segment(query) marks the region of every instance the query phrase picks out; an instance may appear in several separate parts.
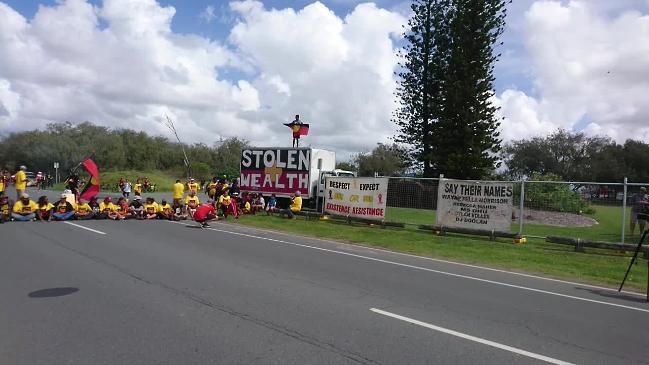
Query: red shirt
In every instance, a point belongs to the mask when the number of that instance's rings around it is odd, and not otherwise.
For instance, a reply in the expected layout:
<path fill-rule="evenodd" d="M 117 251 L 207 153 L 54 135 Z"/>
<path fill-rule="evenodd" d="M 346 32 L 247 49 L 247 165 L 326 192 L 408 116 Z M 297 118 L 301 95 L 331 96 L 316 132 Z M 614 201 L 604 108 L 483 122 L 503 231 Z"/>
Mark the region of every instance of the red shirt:
<path fill-rule="evenodd" d="M 216 210 L 214 206 L 210 204 L 201 204 L 196 210 L 194 214 L 194 219 L 197 221 L 205 220 L 209 214 L 216 214 Z"/>

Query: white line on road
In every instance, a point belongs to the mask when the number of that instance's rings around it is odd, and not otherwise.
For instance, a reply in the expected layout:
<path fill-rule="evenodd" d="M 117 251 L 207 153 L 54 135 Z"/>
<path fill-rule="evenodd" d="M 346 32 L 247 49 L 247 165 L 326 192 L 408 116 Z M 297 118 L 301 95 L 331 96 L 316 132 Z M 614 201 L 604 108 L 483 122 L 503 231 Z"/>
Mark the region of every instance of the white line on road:
<path fill-rule="evenodd" d="M 513 288 L 544 294 L 604 305 L 633 310 L 642 312 L 649 313 L 649 309 L 645 309 L 636 307 L 592 299 L 554 292 L 538 289 L 481 278 L 438 270 L 412 265 L 381 259 L 330 249 L 276 239 L 219 229 L 213 228 L 206 228 L 204 229 L 220 232 L 279 243 L 328 252 L 378 262 L 424 271 L 455 277 L 472 280 Z M 177 222 L 170 222 L 192 227 L 193 225 Z"/>
<path fill-rule="evenodd" d="M 500 349 L 553 364 L 562 365 L 574 365 L 568 362 L 549 357 L 513 347 L 499 343 L 466 334 L 420 321 L 407 317 L 374 308 L 369 308 L 372 312 L 400 320 L 454 336 L 464 339 Z"/>
<path fill-rule="evenodd" d="M 66 221 L 64 221 L 64 223 L 86 230 L 99 234 L 104 235 L 107 233 L 100 231 L 90 228 L 86 227 L 81 225 Z"/>
<path fill-rule="evenodd" d="M 618 293 L 618 289 L 590 284 L 574 282 L 570 281 L 517 272 L 513 271 L 482 266 L 447 260 L 423 256 L 374 247 L 370 247 L 363 245 L 332 240 L 293 234 L 278 231 L 245 226 L 246 229 L 253 229 L 257 231 L 264 232 L 292 237 L 296 237 L 303 238 L 315 241 L 325 242 L 339 245 L 341 243 L 366 249 L 401 256 L 410 257 L 422 260 L 437 262 L 465 267 L 501 273 L 547 281 L 571 285 L 608 291 L 614 293 Z M 621 293 L 644 298 L 647 294 L 623 290 L 622 289 Z"/>

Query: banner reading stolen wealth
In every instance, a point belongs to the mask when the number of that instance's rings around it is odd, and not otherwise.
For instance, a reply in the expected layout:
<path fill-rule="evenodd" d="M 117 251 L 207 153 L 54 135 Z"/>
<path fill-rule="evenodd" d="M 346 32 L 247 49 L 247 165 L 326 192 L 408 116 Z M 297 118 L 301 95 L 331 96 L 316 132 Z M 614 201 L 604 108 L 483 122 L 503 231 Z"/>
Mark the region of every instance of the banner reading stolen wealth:
<path fill-rule="evenodd" d="M 511 230 L 513 198 L 513 183 L 505 182 L 487 182 L 441 179 L 438 192 L 437 219 L 437 225 L 447 227 L 454 227 L 474 229 L 489 231 L 498 231 L 507 232 Z"/>
<path fill-rule="evenodd" d="M 325 211 L 330 214 L 348 216 L 372 220 L 384 221 L 386 207 L 388 178 L 356 178 L 326 177 L 325 187 Z"/>

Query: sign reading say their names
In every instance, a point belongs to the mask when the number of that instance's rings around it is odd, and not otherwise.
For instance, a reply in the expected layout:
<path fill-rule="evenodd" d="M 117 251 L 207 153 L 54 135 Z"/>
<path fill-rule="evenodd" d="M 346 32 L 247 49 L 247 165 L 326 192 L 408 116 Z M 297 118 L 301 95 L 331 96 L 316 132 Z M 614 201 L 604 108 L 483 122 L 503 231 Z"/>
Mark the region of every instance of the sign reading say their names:
<path fill-rule="evenodd" d="M 437 217 L 437 226 L 453 227 L 492 231 L 508 232 L 511 228 L 513 200 L 513 182 L 489 182 L 441 179 L 438 192 Z"/>
<path fill-rule="evenodd" d="M 325 186 L 325 211 L 330 214 L 347 216 L 372 220 L 384 221 L 386 207 L 388 178 L 360 178 L 338 177 L 326 177 Z"/>

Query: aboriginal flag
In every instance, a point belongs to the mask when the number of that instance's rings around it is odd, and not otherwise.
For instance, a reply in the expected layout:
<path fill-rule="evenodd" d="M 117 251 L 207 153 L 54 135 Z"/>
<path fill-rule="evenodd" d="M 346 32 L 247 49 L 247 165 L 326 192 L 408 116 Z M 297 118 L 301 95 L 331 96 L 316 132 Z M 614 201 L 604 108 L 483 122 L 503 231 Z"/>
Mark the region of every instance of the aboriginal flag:
<path fill-rule="evenodd" d="M 98 167 L 92 159 L 89 158 L 82 162 L 83 167 L 85 168 L 90 175 L 88 182 L 81 193 L 80 198 L 85 200 L 89 200 L 93 197 L 97 196 L 100 190 L 100 186 L 99 173 Z"/>
<path fill-rule="evenodd" d="M 291 129 L 293 133 L 293 138 L 299 138 L 300 136 L 304 136 L 308 135 L 309 128 L 309 124 L 290 122 L 292 123 L 284 123 L 284 126 L 285 125 Z"/>

